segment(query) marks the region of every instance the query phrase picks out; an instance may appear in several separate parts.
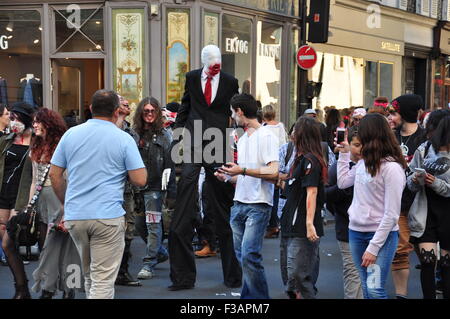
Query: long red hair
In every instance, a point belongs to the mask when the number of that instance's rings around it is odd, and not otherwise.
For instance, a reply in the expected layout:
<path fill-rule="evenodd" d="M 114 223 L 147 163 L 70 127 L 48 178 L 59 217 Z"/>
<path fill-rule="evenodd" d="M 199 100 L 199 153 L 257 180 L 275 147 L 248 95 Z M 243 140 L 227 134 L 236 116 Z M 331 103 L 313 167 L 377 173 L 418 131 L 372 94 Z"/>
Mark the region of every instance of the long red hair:
<path fill-rule="evenodd" d="M 38 136 L 34 136 L 31 142 L 31 160 L 40 163 L 49 163 L 56 147 L 67 128 L 66 124 L 61 115 L 54 111 L 42 107 L 35 115 L 34 122 L 41 123 L 46 132 L 45 138 Z"/>

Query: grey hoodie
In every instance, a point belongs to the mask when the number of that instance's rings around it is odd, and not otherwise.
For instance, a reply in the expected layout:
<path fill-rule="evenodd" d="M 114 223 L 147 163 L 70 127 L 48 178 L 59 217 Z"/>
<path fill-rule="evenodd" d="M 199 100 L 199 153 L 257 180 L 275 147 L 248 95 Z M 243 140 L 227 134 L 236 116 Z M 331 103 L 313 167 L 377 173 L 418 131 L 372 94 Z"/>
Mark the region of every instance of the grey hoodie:
<path fill-rule="evenodd" d="M 435 181 L 429 186 L 437 195 L 448 198 L 450 197 L 450 152 L 435 152 L 434 148 L 427 141 L 418 147 L 409 166 L 412 172 L 416 168 L 423 168 L 428 173 L 435 176 Z M 417 193 L 408 215 L 411 236 L 418 238 L 422 236 L 425 230 L 428 209 L 427 198 L 425 191 L 425 187 L 414 183 L 412 180 L 415 174 L 411 174 L 407 179 L 407 185 L 410 190 Z"/>

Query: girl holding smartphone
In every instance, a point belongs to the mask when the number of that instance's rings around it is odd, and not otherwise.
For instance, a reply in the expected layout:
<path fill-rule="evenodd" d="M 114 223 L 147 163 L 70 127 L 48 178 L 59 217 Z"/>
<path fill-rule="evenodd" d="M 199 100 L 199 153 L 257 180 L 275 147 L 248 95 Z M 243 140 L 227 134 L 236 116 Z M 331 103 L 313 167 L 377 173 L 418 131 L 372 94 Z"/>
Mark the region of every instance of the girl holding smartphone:
<path fill-rule="evenodd" d="M 361 153 L 362 159 L 350 169 L 349 165 L 350 159 L 349 145 L 346 139 L 339 145 L 338 176 L 338 188 L 344 189 L 354 185 L 354 195 L 352 203 L 348 211 L 349 217 L 349 240 L 350 248 L 355 265 L 359 272 L 365 299 L 387 299 L 387 294 L 385 286 L 398 243 L 398 221 L 400 214 L 401 199 L 406 180 L 404 170 L 407 166 L 395 137 L 386 120 L 381 114 L 367 114 L 361 121 L 358 133 L 362 146 Z"/>

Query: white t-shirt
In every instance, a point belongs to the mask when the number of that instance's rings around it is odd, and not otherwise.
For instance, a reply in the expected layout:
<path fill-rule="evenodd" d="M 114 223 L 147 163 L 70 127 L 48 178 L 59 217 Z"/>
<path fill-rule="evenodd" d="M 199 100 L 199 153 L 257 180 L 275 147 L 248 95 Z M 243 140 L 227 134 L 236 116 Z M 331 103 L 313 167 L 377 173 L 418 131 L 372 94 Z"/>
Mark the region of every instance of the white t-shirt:
<path fill-rule="evenodd" d="M 262 126 L 250 136 L 246 133 L 239 139 L 237 147 L 238 149 L 238 165 L 243 168 L 252 169 L 257 169 L 265 166 L 271 162 L 279 162 L 278 145 L 278 139 L 266 126 Z M 238 175 L 234 199 L 233 200 L 248 204 L 265 203 L 273 207 L 274 184 L 268 182 L 262 179 L 249 176 Z"/>
<path fill-rule="evenodd" d="M 273 125 L 267 125 L 269 124 L 263 125 L 266 127 L 270 129 L 278 139 L 279 144 L 280 146 L 286 143 L 287 143 L 287 136 L 285 128 L 283 123 L 281 122 L 277 123 L 279 124 Z"/>

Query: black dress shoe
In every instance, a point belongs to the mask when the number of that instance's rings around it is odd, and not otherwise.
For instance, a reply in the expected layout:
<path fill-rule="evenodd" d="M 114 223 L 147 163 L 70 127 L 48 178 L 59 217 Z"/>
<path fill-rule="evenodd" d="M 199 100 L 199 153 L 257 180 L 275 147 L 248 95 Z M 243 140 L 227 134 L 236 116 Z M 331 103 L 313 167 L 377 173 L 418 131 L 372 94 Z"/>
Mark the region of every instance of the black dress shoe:
<path fill-rule="evenodd" d="M 120 274 L 118 276 L 115 282 L 116 285 L 129 286 L 137 287 L 142 285 L 140 282 L 140 281 L 133 279 L 133 278 L 127 271 L 126 273 Z"/>
<path fill-rule="evenodd" d="M 43 290 L 42 289 L 42 293 L 40 297 L 38 298 L 41 299 L 52 299 L 54 295 L 54 293 L 49 291 Z"/>
<path fill-rule="evenodd" d="M 295 292 L 291 291 L 286 291 L 286 293 L 289 299 L 297 299 L 297 296 Z"/>
<path fill-rule="evenodd" d="M 15 285 L 15 290 L 16 288 L 15 294 L 12 299 L 31 299 L 31 296 L 28 289 L 28 285 L 27 284 L 25 285 Z"/>
<path fill-rule="evenodd" d="M 171 291 L 177 291 L 182 290 L 193 289 L 194 287 L 194 285 L 172 285 L 168 287 L 168 290 Z"/>
<path fill-rule="evenodd" d="M 73 289 L 71 289 L 67 294 L 64 290 L 63 294 L 62 299 L 75 299 L 75 290 Z"/>

